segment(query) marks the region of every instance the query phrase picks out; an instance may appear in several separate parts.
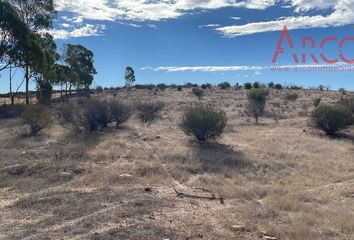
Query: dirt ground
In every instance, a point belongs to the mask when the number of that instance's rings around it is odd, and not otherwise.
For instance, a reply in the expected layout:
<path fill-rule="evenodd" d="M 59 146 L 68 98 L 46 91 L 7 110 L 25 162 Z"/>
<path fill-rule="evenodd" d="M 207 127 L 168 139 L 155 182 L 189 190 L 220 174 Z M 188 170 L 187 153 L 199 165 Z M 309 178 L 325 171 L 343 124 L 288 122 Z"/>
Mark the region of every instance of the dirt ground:
<path fill-rule="evenodd" d="M 313 107 L 313 100 L 321 96 L 323 102 L 332 103 L 339 101 L 343 93 L 306 90 L 272 90 L 267 105 L 267 113 L 257 126 L 246 113 L 246 90 L 208 90 L 201 101 L 220 107 L 226 111 L 229 121 L 225 132 L 218 142 L 206 148 L 200 148 L 178 127 L 185 108 L 198 101 L 189 88 L 180 92 L 173 90 L 160 91 L 154 96 L 153 91 L 143 90 L 120 91 L 116 93 L 105 93 L 92 96 L 99 99 L 120 98 L 133 102 L 148 99 L 164 101 L 166 105 L 159 119 L 150 126 L 143 125 L 134 117 L 127 122 L 122 129 L 111 128 L 95 133 L 78 132 L 55 123 L 39 136 L 32 138 L 21 137 L 24 127 L 18 119 L 0 120 L 0 239 L 89 239 L 180 240 L 205 239 L 262 239 L 321 240 L 325 239 L 342 240 L 354 240 L 354 130 L 350 129 L 333 139 L 308 126 L 308 116 Z M 176 196 L 174 188 L 179 192 L 193 195 L 221 198 L 225 201 Z M 294 102 L 286 100 L 286 96 L 290 91 L 299 94 L 299 98 Z"/>

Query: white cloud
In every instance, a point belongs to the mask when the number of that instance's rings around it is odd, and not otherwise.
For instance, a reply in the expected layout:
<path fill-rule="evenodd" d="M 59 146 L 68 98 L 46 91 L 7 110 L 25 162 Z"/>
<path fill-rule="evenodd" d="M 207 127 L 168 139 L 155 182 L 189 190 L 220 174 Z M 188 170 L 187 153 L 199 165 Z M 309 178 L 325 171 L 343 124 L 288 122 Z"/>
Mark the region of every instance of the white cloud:
<path fill-rule="evenodd" d="M 236 20 L 240 20 L 242 18 L 240 17 L 231 17 L 231 19 Z"/>
<path fill-rule="evenodd" d="M 180 66 L 182 67 L 173 66 L 165 67 L 165 66 L 153 68 L 154 67 L 150 67 L 145 67 L 140 69 L 143 70 L 163 71 L 168 72 L 184 72 L 188 71 L 193 72 L 216 72 L 237 71 L 244 71 L 251 70 L 260 71 L 264 69 L 264 67 L 258 66 Z"/>
<path fill-rule="evenodd" d="M 258 76 L 262 74 L 261 70 L 262 71 L 266 70 L 270 70 L 274 68 L 279 69 L 283 68 L 292 69 L 310 68 L 315 69 L 320 69 L 326 67 L 335 67 L 346 66 L 345 62 L 339 62 L 336 64 L 309 64 L 287 65 L 283 65 L 261 66 L 250 66 L 246 65 L 230 66 L 164 66 L 156 67 L 146 66 L 141 68 L 141 70 L 150 71 L 174 72 L 233 72 L 250 71 L 254 71 L 254 76 Z"/>
<path fill-rule="evenodd" d="M 264 9 L 274 5 L 277 0 L 243 0 L 239 1 L 231 0 L 162 0 L 156 0 L 152 1 L 148 0 L 77 0 L 55 0 L 57 10 L 62 11 L 68 11 L 83 17 L 84 19 L 97 20 L 127 20 L 146 21 L 144 20 L 156 21 L 176 18 L 186 14 L 190 11 L 198 9 L 217 9 L 227 7 L 239 7 L 253 9 Z"/>
<path fill-rule="evenodd" d="M 221 25 L 219 24 L 208 24 L 206 25 L 200 25 L 199 28 L 214 28 L 221 27 Z"/>
<path fill-rule="evenodd" d="M 323 9 L 334 8 L 333 12 L 327 16 L 320 15 L 310 16 L 286 17 L 271 21 L 249 23 L 242 25 L 235 25 L 215 28 L 218 31 L 227 37 L 235 37 L 252 34 L 266 32 L 278 31 L 282 29 L 285 24 L 290 29 L 326 28 L 332 26 L 334 27 L 347 25 L 354 22 L 354 0 L 317 0 L 313 1 L 305 0 L 291 0 L 292 7 L 296 9 L 297 12 L 305 12 L 314 9 Z"/>
<path fill-rule="evenodd" d="M 56 29 L 48 31 L 52 34 L 55 39 L 61 39 L 76 38 L 80 37 L 97 36 L 101 35 L 102 31 L 106 29 L 106 26 L 101 24 L 95 25 L 87 24 L 83 26 L 78 28 L 66 29 Z"/>

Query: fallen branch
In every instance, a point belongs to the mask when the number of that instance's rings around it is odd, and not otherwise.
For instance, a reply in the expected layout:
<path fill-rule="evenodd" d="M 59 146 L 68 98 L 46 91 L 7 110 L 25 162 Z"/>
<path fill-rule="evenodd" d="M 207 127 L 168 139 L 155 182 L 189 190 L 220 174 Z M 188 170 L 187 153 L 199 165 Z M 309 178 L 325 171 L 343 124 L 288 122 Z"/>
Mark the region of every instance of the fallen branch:
<path fill-rule="evenodd" d="M 177 196 L 182 198 L 184 197 L 198 199 L 216 200 L 220 201 L 221 204 L 224 204 L 224 199 L 221 194 L 220 197 L 216 197 L 214 193 L 212 193 L 212 196 L 208 197 L 210 196 L 203 196 L 190 194 L 184 193 L 178 191 L 174 188 L 173 188 Z"/>

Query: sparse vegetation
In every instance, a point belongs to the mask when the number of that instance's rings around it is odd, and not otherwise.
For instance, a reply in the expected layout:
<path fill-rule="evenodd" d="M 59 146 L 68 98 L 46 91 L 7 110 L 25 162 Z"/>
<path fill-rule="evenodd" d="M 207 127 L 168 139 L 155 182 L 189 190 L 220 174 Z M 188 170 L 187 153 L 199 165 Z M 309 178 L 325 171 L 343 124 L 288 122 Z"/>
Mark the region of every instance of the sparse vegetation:
<path fill-rule="evenodd" d="M 205 144 L 210 140 L 214 140 L 220 136 L 223 132 L 226 126 L 227 122 L 227 118 L 225 112 L 206 105 L 201 105 L 201 104 L 194 107 L 189 108 L 184 114 L 182 120 L 181 127 L 187 135 L 194 136 L 197 141 L 201 144 Z"/>
<path fill-rule="evenodd" d="M 274 88 L 279 90 L 283 89 L 283 86 L 280 84 L 276 84 L 274 87 Z"/>
<path fill-rule="evenodd" d="M 299 98 L 299 95 L 296 93 L 287 93 L 285 96 L 285 98 L 286 100 L 294 102 L 295 101 Z"/>
<path fill-rule="evenodd" d="M 52 122 L 52 112 L 50 108 L 43 105 L 28 105 L 24 110 L 23 115 L 22 113 L 21 118 L 24 124 L 28 125 L 30 128 L 29 136 L 37 136 L 40 131 L 49 126 Z"/>
<path fill-rule="evenodd" d="M 346 108 L 342 106 L 336 105 L 319 105 L 313 112 L 311 116 L 311 123 L 313 127 L 323 130 L 327 135 L 333 135 L 340 130 L 348 128 L 349 126 L 353 124 L 353 117 L 351 112 Z"/>
<path fill-rule="evenodd" d="M 313 102 L 314 106 L 317 107 L 319 106 L 322 100 L 322 98 L 320 97 L 313 100 Z"/>
<path fill-rule="evenodd" d="M 141 122 L 144 123 L 150 123 L 154 121 L 159 115 L 159 112 L 164 108 L 164 104 L 163 102 L 159 102 L 145 101 L 147 102 L 142 102 L 138 103 L 137 108 L 138 112 L 138 116 Z"/>
<path fill-rule="evenodd" d="M 203 89 L 199 88 L 193 88 L 192 91 L 193 94 L 199 98 L 197 99 L 201 99 L 204 95 L 204 93 Z"/>
<path fill-rule="evenodd" d="M 132 107 L 126 103 L 122 102 L 124 101 L 114 100 L 110 100 L 108 103 L 111 115 L 113 119 L 116 124 L 116 128 L 119 128 L 124 122 L 128 121 L 132 114 Z"/>
<path fill-rule="evenodd" d="M 205 90 L 206 89 L 212 89 L 212 85 L 209 83 L 205 83 L 207 84 L 203 84 L 202 83 L 201 88 Z"/>
<path fill-rule="evenodd" d="M 91 99 L 85 101 L 75 114 L 75 118 L 76 124 L 77 125 L 84 128 L 89 131 L 93 131 L 98 130 L 99 127 L 105 128 L 109 125 L 108 124 L 112 122 L 112 117 L 109 109 L 107 104 L 103 102 L 96 100 L 91 100 Z"/>
<path fill-rule="evenodd" d="M 340 103 L 342 105 L 349 109 L 354 115 L 354 97 L 349 97 L 347 98 L 343 98 Z"/>
<path fill-rule="evenodd" d="M 259 117 L 263 115 L 265 110 L 266 101 L 266 97 L 267 97 L 269 93 L 264 89 L 260 88 L 253 88 L 247 93 L 248 105 L 248 110 L 251 115 L 255 118 L 256 123 L 258 123 Z"/>

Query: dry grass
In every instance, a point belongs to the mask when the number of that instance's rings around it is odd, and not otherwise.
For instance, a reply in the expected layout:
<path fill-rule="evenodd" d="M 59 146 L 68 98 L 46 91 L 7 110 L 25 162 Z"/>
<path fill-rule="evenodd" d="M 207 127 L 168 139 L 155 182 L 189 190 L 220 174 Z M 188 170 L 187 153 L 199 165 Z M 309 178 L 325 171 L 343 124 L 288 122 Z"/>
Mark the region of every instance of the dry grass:
<path fill-rule="evenodd" d="M 148 127 L 140 123 L 136 117 L 131 119 L 120 129 L 110 128 L 101 132 L 92 133 L 78 132 L 55 124 L 37 137 L 28 139 L 20 137 L 23 128 L 17 119 L 0 120 L 0 239 L 205 239 L 256 239 L 263 235 L 262 230 L 279 239 L 314 240 L 332 239 L 336 240 L 353 239 L 354 233 L 354 150 L 352 129 L 344 133 L 346 137 L 331 139 L 307 126 L 307 114 L 311 111 L 313 98 L 321 96 L 324 102 L 337 102 L 341 97 L 341 93 L 313 91 L 296 91 L 300 97 L 294 102 L 283 101 L 290 90 L 273 91 L 267 106 L 268 115 L 260 120 L 260 124 L 255 126 L 245 112 L 246 106 L 246 91 L 206 90 L 202 102 L 219 106 L 227 112 L 229 124 L 219 143 L 205 148 L 198 148 L 178 127 L 183 110 L 194 102 L 195 98 L 189 89 L 182 92 L 166 90 L 155 96 L 152 91 L 119 91 L 118 96 L 133 103 L 148 99 L 163 101 L 166 105 L 159 119 Z M 207 189 L 225 198 L 225 204 L 215 201 L 175 197 L 173 187 L 187 193 L 204 194 L 199 188 Z M 235 230 L 234 225 L 244 225 L 244 230 Z M 113 97 L 105 95 L 95 95 L 100 99 Z"/>

